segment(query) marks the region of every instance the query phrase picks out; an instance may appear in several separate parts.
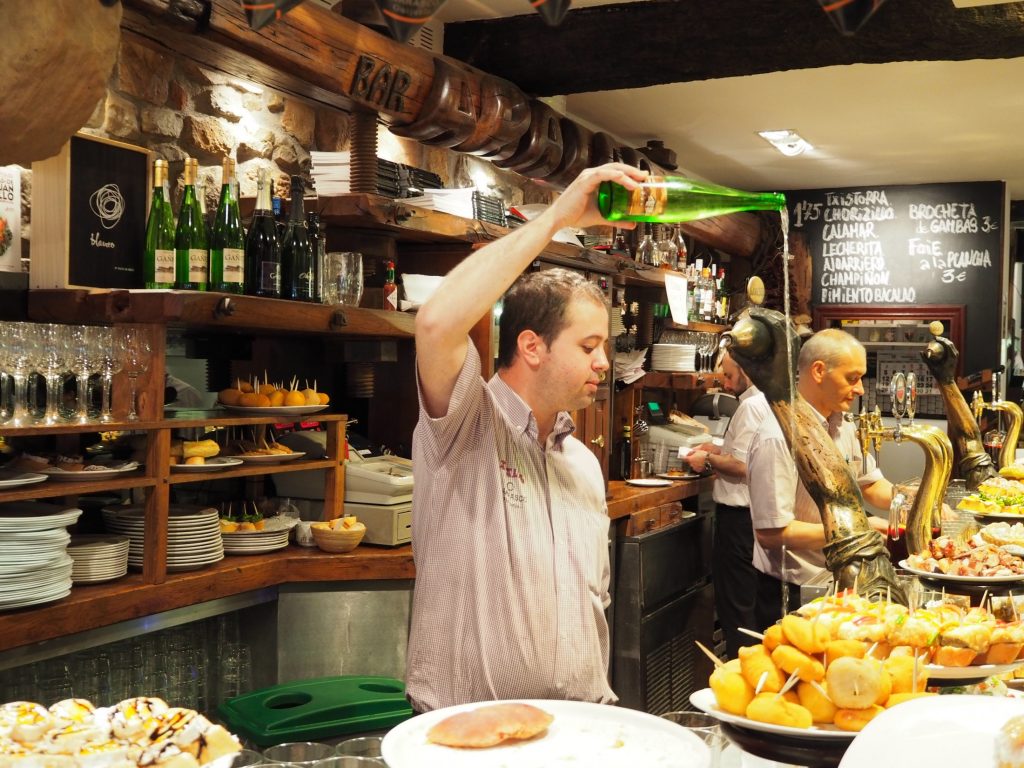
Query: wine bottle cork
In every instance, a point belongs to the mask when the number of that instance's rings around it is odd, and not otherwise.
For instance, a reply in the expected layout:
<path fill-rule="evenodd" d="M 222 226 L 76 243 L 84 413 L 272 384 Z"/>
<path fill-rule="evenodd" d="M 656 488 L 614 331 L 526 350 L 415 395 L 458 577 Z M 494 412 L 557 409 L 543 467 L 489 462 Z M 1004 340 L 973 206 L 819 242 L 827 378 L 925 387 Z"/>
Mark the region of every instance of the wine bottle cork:
<path fill-rule="evenodd" d="M 943 332 L 944 328 L 942 322 L 937 320 L 931 321 L 928 327 L 931 334 L 935 336 L 940 336 Z"/>

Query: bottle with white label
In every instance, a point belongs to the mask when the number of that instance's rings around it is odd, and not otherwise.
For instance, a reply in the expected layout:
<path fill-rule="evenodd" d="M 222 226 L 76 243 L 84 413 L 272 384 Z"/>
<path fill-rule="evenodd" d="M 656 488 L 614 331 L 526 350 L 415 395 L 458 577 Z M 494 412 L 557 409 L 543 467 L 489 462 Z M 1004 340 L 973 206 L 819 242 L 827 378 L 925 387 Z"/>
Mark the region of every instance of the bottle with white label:
<path fill-rule="evenodd" d="M 214 291 L 239 294 L 243 293 L 244 282 L 245 236 L 240 217 L 238 200 L 235 191 L 235 160 L 226 157 L 222 163 L 222 185 L 219 203 L 211 231 L 210 242 L 210 270 L 209 281 L 210 289 Z"/>
<path fill-rule="evenodd" d="M 173 288 L 175 283 L 175 261 L 174 240 L 175 234 L 174 217 L 167 186 L 167 177 L 168 165 L 166 160 L 158 159 L 154 161 L 153 186 L 145 237 L 144 284 L 146 288 Z"/>
<path fill-rule="evenodd" d="M 206 291 L 208 279 L 209 259 L 206 227 L 202 215 L 196 191 L 196 181 L 198 169 L 198 160 L 186 156 L 184 170 L 184 190 L 175 237 L 176 271 L 176 289 Z"/>

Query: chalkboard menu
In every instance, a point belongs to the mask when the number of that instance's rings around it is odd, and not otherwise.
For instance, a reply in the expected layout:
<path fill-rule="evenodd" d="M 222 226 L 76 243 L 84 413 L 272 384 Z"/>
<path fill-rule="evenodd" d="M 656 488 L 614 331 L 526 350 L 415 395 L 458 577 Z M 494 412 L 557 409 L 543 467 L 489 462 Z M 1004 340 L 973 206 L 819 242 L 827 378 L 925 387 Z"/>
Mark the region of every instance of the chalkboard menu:
<path fill-rule="evenodd" d="M 850 304 L 898 307 L 927 304 L 954 304 L 967 306 L 963 368 L 968 372 L 997 364 L 1004 234 L 1004 182 L 996 181 L 873 187 L 855 187 L 787 192 L 791 231 L 804 233 L 813 263 L 813 303 L 819 306 Z"/>

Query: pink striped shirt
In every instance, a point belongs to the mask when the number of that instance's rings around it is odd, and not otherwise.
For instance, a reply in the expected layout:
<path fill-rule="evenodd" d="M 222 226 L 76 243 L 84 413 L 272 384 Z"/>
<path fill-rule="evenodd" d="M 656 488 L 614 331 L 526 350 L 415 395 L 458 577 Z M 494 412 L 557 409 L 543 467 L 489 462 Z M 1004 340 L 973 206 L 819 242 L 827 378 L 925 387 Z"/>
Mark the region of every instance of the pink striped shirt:
<path fill-rule="evenodd" d="M 567 412 L 559 415 L 545 451 L 538 442 L 537 422 L 527 404 L 497 375 L 485 384 L 481 376 L 480 357 L 470 342 L 467 357 L 454 389 L 446 416 L 434 419 L 427 414 L 420 395 L 420 418 L 414 434 L 413 545 L 416 575 L 407 663 L 407 692 L 415 708 L 424 711 L 467 702 L 516 698 L 550 698 L 612 703 L 616 697 L 608 685 L 609 635 L 604 610 L 609 603 L 608 517 L 601 470 L 595 456 L 572 434 L 574 426 Z"/>

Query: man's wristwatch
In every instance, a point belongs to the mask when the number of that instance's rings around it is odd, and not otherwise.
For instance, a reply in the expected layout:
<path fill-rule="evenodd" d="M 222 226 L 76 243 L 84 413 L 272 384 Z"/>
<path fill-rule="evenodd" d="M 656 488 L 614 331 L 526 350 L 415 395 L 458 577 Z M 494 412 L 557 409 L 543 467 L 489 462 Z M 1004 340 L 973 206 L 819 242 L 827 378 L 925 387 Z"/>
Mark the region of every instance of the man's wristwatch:
<path fill-rule="evenodd" d="M 705 458 L 704 471 L 706 473 L 711 473 L 714 471 L 712 465 L 710 461 L 710 456 Z"/>

